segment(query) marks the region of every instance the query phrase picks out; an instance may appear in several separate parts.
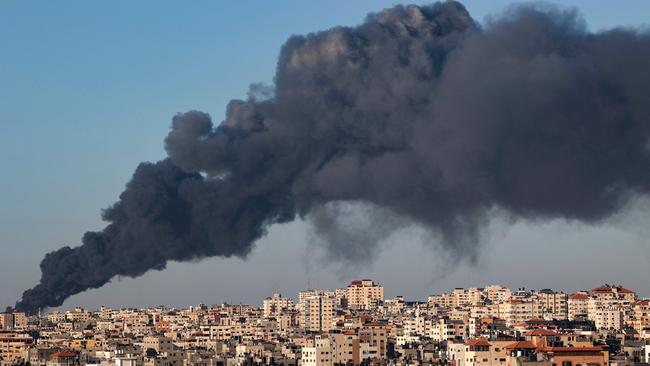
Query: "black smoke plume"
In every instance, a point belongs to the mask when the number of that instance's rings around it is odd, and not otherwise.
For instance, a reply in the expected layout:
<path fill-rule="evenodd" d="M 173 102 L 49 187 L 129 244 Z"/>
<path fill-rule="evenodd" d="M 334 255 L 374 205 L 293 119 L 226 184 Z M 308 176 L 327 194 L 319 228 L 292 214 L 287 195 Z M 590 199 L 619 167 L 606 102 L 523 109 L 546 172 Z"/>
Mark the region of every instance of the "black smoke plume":
<path fill-rule="evenodd" d="M 81 247 L 65 247 L 46 255 L 41 264 L 42 278 L 38 286 L 26 291 L 15 307 L 32 313 L 40 308 L 56 306 L 75 293 L 102 286 L 117 275 L 135 277 L 153 269 L 162 270 L 168 261 L 183 261 L 213 256 L 245 256 L 270 225 L 316 214 L 317 232 L 327 237 L 330 229 L 337 231 L 327 207 L 338 202 L 356 202 L 383 209 L 439 234 L 444 248 L 456 253 L 471 253 L 480 240 L 477 232 L 495 207 L 515 218 L 563 218 L 591 222 L 607 218 L 650 187 L 650 35 L 639 31 L 618 29 L 597 33 L 589 32 L 576 12 L 538 5 L 514 7 L 480 28 L 459 2 L 447 2 L 424 6 L 399 6 L 371 15 L 359 27 L 341 27 L 289 39 L 281 50 L 273 87 L 254 86 L 247 100 L 230 101 L 225 120 L 215 126 L 207 114 L 194 111 L 175 116 L 166 143 L 168 157 L 158 163 L 141 163 L 118 202 L 102 213 L 108 224 L 103 231 L 85 233 Z M 362 242 L 336 246 L 334 257 L 363 252 Z"/>

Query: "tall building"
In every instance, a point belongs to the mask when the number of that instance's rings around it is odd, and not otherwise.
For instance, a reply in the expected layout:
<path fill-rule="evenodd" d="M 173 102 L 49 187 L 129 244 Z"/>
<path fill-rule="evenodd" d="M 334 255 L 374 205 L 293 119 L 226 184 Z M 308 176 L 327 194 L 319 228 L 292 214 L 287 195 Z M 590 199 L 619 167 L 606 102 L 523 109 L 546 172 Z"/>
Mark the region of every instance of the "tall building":
<path fill-rule="evenodd" d="M 513 326 L 531 319 L 542 317 L 543 311 L 542 305 L 538 302 L 532 299 L 521 298 L 523 299 L 511 299 L 501 304 L 502 316 L 505 319 L 508 326 Z"/>
<path fill-rule="evenodd" d="M 23 312 L 14 312 L 13 315 L 13 325 L 14 329 L 19 330 L 23 330 L 27 328 L 28 323 L 28 319 L 25 313 Z"/>
<path fill-rule="evenodd" d="M 336 299 L 337 295 L 335 290 L 319 289 L 312 289 L 308 290 L 303 290 L 298 293 L 298 304 L 296 310 L 303 312 L 305 299 L 310 297 L 317 296 L 322 296 L 334 299 Z"/>
<path fill-rule="evenodd" d="M 484 291 L 485 296 L 489 301 L 497 303 L 498 302 L 503 302 L 509 299 L 511 295 L 511 289 L 507 288 L 500 285 L 491 285 L 485 287 L 483 293 Z"/>
<path fill-rule="evenodd" d="M 284 297 L 279 293 L 275 293 L 272 297 L 267 297 L 263 302 L 263 317 L 274 317 L 294 309 L 294 303 L 293 299 Z"/>
<path fill-rule="evenodd" d="M 584 292 L 579 292 L 571 295 L 567 301 L 568 309 L 568 320 L 575 320 L 578 318 L 587 318 L 588 309 L 589 295 Z"/>
<path fill-rule="evenodd" d="M 342 331 L 344 332 L 334 333 L 329 335 L 332 343 L 332 356 L 334 364 L 340 364 L 344 365 L 351 364 L 357 365 L 360 361 L 360 353 L 359 355 L 360 345 L 359 336 L 353 331 Z"/>
<path fill-rule="evenodd" d="M 379 301 L 383 301 L 384 297 L 384 287 L 376 284 L 370 279 L 365 279 L 363 280 L 355 280 L 350 283 L 347 288 L 347 299 L 349 307 L 355 309 L 372 309 Z"/>
<path fill-rule="evenodd" d="M 4 313 L 0 313 L 0 330 L 5 330 L 13 328 L 14 322 L 14 317 L 12 313 L 6 312 Z"/>
<path fill-rule="evenodd" d="M 553 319 L 567 319 L 568 315 L 568 295 L 562 292 L 556 292 L 549 289 L 544 289 L 536 292 L 537 301 L 541 304 L 542 308 L 543 316 Z"/>
<path fill-rule="evenodd" d="M 631 321 L 633 316 L 629 319 L 626 316 L 626 309 L 630 309 L 630 315 L 632 315 L 632 307 L 636 300 L 636 293 L 621 286 L 611 286 L 607 284 L 593 289 L 587 301 L 587 315 L 588 319 L 594 321 L 598 329 L 622 329 L 628 319 Z"/>
<path fill-rule="evenodd" d="M 380 323 L 367 323 L 362 326 L 359 330 L 359 338 L 360 342 L 365 343 L 372 347 L 376 350 L 376 356 L 380 358 L 385 358 L 387 354 L 388 340 L 388 335 L 386 327 L 386 324 Z"/>
<path fill-rule="evenodd" d="M 647 329 L 650 329 L 650 300 L 642 300 L 635 303 L 633 309 L 634 314 L 632 324 L 635 330 L 640 333 Z"/>
<path fill-rule="evenodd" d="M 320 295 L 314 296 L 303 298 L 302 309 L 302 325 L 306 331 L 317 332 L 323 332 L 331 329 L 332 325 L 334 306 L 334 302 L 333 298 Z"/>

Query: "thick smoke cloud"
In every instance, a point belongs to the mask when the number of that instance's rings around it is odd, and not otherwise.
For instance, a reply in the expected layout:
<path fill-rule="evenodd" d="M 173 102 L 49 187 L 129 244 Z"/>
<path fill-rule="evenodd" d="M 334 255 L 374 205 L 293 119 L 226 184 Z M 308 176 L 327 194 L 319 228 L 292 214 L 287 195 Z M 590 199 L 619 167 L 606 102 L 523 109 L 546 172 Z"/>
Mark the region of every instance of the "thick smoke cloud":
<path fill-rule="evenodd" d="M 152 269 L 162 269 L 169 260 L 181 261 L 212 256 L 246 256 L 269 225 L 311 216 L 317 233 L 332 240 L 332 258 L 363 257 L 368 241 L 360 240 L 346 244 L 337 202 L 359 202 L 428 228 L 441 238 L 441 246 L 454 253 L 471 255 L 480 241 L 479 231 L 494 208 L 523 219 L 564 218 L 589 222 L 606 219 L 632 198 L 646 194 L 650 183 L 650 71 L 650 36 L 631 30 L 614 30 L 596 34 L 588 32 L 577 13 L 534 5 L 514 8 L 481 29 L 458 2 L 448 2 L 425 6 L 400 6 L 370 15 L 358 28 L 341 27 L 289 39 L 281 50 L 273 88 L 255 85 L 246 101 L 230 101 L 225 120 L 216 126 L 207 114 L 193 111 L 175 116 L 166 142 L 167 160 L 139 166 L 119 201 L 103 213 L 108 225 L 103 232 L 85 234 L 81 247 L 65 247 L 47 255 L 41 264 L 42 282 L 26 292 L 16 308 L 30 312 L 61 304 L 68 296 L 106 283 L 116 275 L 136 277 Z"/>

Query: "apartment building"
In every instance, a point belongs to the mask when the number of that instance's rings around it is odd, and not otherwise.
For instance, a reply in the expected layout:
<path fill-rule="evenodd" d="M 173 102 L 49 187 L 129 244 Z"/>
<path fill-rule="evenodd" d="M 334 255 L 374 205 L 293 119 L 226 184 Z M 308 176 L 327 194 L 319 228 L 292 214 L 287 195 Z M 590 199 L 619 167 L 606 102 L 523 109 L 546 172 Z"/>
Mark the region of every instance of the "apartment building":
<path fill-rule="evenodd" d="M 514 299 L 512 298 L 500 305 L 500 312 L 505 321 L 507 326 L 513 326 L 531 319 L 542 317 L 544 308 L 539 302 L 531 298 L 519 299 Z"/>
<path fill-rule="evenodd" d="M 510 289 L 500 285 L 491 285 L 485 287 L 483 291 L 485 298 L 491 302 L 496 303 L 507 301 L 511 296 L 512 293 Z"/>
<path fill-rule="evenodd" d="M 534 296 L 537 302 L 541 305 L 542 311 L 542 317 L 546 319 L 568 319 L 568 295 L 562 292 L 556 292 L 549 289 L 544 289 L 539 291 L 535 292 Z"/>
<path fill-rule="evenodd" d="M 328 366 L 333 365 L 334 359 L 330 339 L 326 337 L 317 336 L 312 340 L 310 341 L 308 345 L 302 347 L 301 354 L 301 358 L 302 366 Z"/>
<path fill-rule="evenodd" d="M 365 343 L 372 347 L 376 348 L 377 353 L 377 357 L 384 358 L 386 357 L 388 344 L 388 337 L 387 328 L 386 324 L 380 323 L 367 323 L 362 326 L 359 330 L 359 339 L 361 343 Z"/>
<path fill-rule="evenodd" d="M 0 330 L 5 330 L 12 329 L 13 327 L 14 321 L 14 317 L 13 313 L 6 312 L 4 313 L 0 313 Z"/>
<path fill-rule="evenodd" d="M 275 293 L 272 297 L 268 297 L 264 299 L 263 304 L 263 315 L 265 318 L 278 316 L 294 309 L 294 303 L 293 299 L 284 297 L 279 293 Z"/>
<path fill-rule="evenodd" d="M 28 324 L 28 318 L 24 312 L 14 312 L 13 315 L 13 328 L 16 330 L 21 331 L 26 329 Z"/>
<path fill-rule="evenodd" d="M 506 351 L 505 346 L 512 343 L 511 341 L 490 341 L 483 337 L 471 340 L 465 343 L 455 342 L 450 348 L 450 357 L 456 366 L 505 366 L 506 362 Z"/>
<path fill-rule="evenodd" d="M 333 298 L 320 295 L 321 296 L 313 296 L 304 298 L 302 302 L 303 306 L 302 317 L 301 323 L 305 331 L 314 332 L 322 332 L 331 329 L 334 312 L 334 300 Z"/>
<path fill-rule="evenodd" d="M 629 303 L 636 301 L 636 293 L 622 286 L 618 285 L 612 285 L 604 284 L 604 285 L 591 289 L 590 296 L 599 299 L 617 299 L 626 301 Z"/>
<path fill-rule="evenodd" d="M 5 362 L 14 363 L 21 359 L 26 360 L 27 356 L 27 352 L 33 341 L 32 337 L 22 336 L 0 336 L 0 360 Z"/>
<path fill-rule="evenodd" d="M 624 325 L 624 321 L 625 311 L 622 307 L 615 305 L 607 307 L 596 307 L 592 309 L 590 307 L 589 316 L 588 314 L 589 320 L 593 320 L 597 329 L 611 330 L 615 330 L 622 329 Z"/>
<path fill-rule="evenodd" d="M 348 286 L 346 295 L 348 306 L 353 309 L 370 309 L 376 306 L 378 302 L 384 301 L 384 287 L 376 284 L 370 279 L 365 279 L 363 280 L 356 280 L 351 282 Z"/>
<path fill-rule="evenodd" d="M 159 353 L 163 353 L 170 352 L 174 350 L 174 345 L 171 338 L 167 337 L 159 336 L 149 336 L 143 338 L 143 347 L 146 351 L 146 349 L 152 349 Z"/>
<path fill-rule="evenodd" d="M 335 290 L 317 289 L 311 289 L 309 290 L 303 290 L 298 293 L 298 303 L 296 307 L 296 310 L 302 313 L 304 309 L 304 303 L 306 298 L 317 296 L 321 296 L 333 299 L 336 299 L 337 293 Z"/>
<path fill-rule="evenodd" d="M 641 300 L 634 303 L 633 308 L 633 316 L 632 325 L 635 330 L 640 333 L 644 332 L 646 330 L 650 329 L 650 300 Z"/>
<path fill-rule="evenodd" d="M 578 292 L 570 295 L 567 301 L 567 305 L 568 311 L 567 315 L 569 320 L 575 320 L 579 318 L 586 318 L 588 313 L 589 295 L 585 292 Z"/>
<path fill-rule="evenodd" d="M 337 333 L 330 333 L 329 335 L 332 347 L 332 356 L 334 364 L 359 364 L 360 360 L 360 342 L 359 335 L 352 331 L 344 331 Z"/>
<path fill-rule="evenodd" d="M 439 342 L 446 341 L 452 341 L 462 339 L 466 339 L 469 329 L 469 327 L 463 321 L 457 320 L 452 320 L 448 318 L 438 318 L 432 325 L 431 330 L 427 332 L 429 337 L 434 340 Z"/>
<path fill-rule="evenodd" d="M 81 308 L 75 308 L 74 310 L 66 312 L 66 320 L 67 320 L 71 322 L 87 322 L 91 319 L 92 315 L 91 313 Z"/>

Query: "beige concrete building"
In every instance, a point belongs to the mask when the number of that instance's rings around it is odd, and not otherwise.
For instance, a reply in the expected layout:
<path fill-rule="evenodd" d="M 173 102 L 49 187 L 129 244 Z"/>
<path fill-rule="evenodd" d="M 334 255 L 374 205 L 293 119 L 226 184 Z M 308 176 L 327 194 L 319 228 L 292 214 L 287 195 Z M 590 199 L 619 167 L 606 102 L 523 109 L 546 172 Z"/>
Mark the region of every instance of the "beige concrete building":
<path fill-rule="evenodd" d="M 14 318 L 12 313 L 6 312 L 4 313 L 0 313 L 0 330 L 5 330 L 13 328 Z"/>
<path fill-rule="evenodd" d="M 26 360 L 28 354 L 27 350 L 32 344 L 34 340 L 30 337 L 12 337 L 0 336 L 0 360 L 6 362 L 13 363 L 21 359 Z"/>
<path fill-rule="evenodd" d="M 450 356 L 452 363 L 458 366 L 506 366 L 507 353 L 505 347 L 513 342 L 511 341 L 489 341 L 485 338 L 477 338 L 464 343 L 449 343 Z"/>
<path fill-rule="evenodd" d="M 573 293 L 567 300 L 568 316 L 568 320 L 575 320 L 580 317 L 586 317 L 588 312 L 588 305 L 589 295 L 584 292 Z"/>
<path fill-rule="evenodd" d="M 637 332 L 642 333 L 650 328 L 650 300 L 641 300 L 634 303 L 633 310 L 633 316 L 632 325 Z"/>
<path fill-rule="evenodd" d="M 332 333 L 329 335 L 332 347 L 332 356 L 334 364 L 359 364 L 360 360 L 360 342 L 359 337 L 354 331 L 345 331 L 340 333 Z"/>
<path fill-rule="evenodd" d="M 387 330 L 385 324 L 379 323 L 369 323 L 363 325 L 359 330 L 359 339 L 361 343 L 366 343 L 372 347 L 376 347 L 377 353 L 377 357 L 381 358 L 385 358 L 387 354 L 388 338 Z M 363 359 L 363 352 L 362 357 Z"/>
<path fill-rule="evenodd" d="M 440 318 L 433 322 L 430 330 L 426 334 L 435 341 L 441 342 L 442 341 L 451 341 L 466 338 L 469 330 L 469 328 L 463 321 L 457 320 L 451 320 L 447 318 Z"/>
<path fill-rule="evenodd" d="M 384 300 L 384 288 L 381 286 L 368 279 L 363 280 L 355 280 L 350 283 L 347 288 L 347 300 L 349 308 L 358 309 L 370 309 L 376 306 L 377 302 Z"/>
<path fill-rule="evenodd" d="M 28 318 L 24 312 L 14 312 L 13 315 L 13 328 L 16 330 L 23 330 L 27 328 L 28 322 Z"/>
<path fill-rule="evenodd" d="M 168 337 L 156 336 L 143 337 L 143 349 L 145 350 L 150 349 L 154 349 L 157 353 L 161 353 L 170 352 L 174 349 L 174 346 L 171 338 Z"/>
<path fill-rule="evenodd" d="M 92 315 L 91 313 L 83 309 L 79 308 L 75 308 L 74 310 L 68 311 L 66 313 L 66 318 L 68 321 L 75 322 L 79 321 L 82 322 L 87 322 L 91 319 Z"/>
<path fill-rule="evenodd" d="M 46 315 L 49 322 L 55 324 L 66 321 L 66 314 L 62 312 L 52 312 Z"/>
<path fill-rule="evenodd" d="M 568 318 L 568 295 L 562 292 L 555 292 L 548 289 L 544 289 L 535 293 L 535 297 L 541 306 L 542 310 L 542 317 L 546 319 L 557 319 L 562 320 Z"/>
<path fill-rule="evenodd" d="M 329 338 L 317 336 L 312 340 L 310 341 L 308 345 L 304 346 L 301 351 L 301 366 L 329 366 L 334 364 L 331 344 Z"/>
<path fill-rule="evenodd" d="M 275 293 L 272 297 L 267 297 L 263 302 L 263 317 L 275 317 L 285 313 L 294 309 L 294 303 L 293 299 L 284 297 L 279 293 Z"/>
<path fill-rule="evenodd" d="M 630 303 L 636 301 L 636 293 L 622 286 L 618 285 L 610 285 L 606 284 L 592 289 L 590 293 L 591 297 L 599 299 L 616 299 L 625 300 Z"/>
<path fill-rule="evenodd" d="M 616 330 L 622 329 L 624 325 L 624 317 L 625 313 L 624 308 L 617 306 L 612 306 L 608 307 L 598 307 L 590 310 L 589 315 L 589 320 L 593 320 L 597 329 Z"/>
<path fill-rule="evenodd" d="M 335 290 L 317 289 L 313 289 L 309 290 L 303 290 L 298 293 L 298 303 L 296 307 L 296 310 L 302 313 L 304 309 L 304 303 L 306 298 L 317 296 L 322 296 L 327 297 L 332 299 L 336 302 L 337 293 Z"/>
<path fill-rule="evenodd" d="M 543 308 L 540 303 L 532 299 L 521 300 L 511 299 L 500 305 L 500 316 L 505 319 L 507 326 L 513 326 L 531 319 L 537 318 L 541 318 L 543 314 Z"/>
<path fill-rule="evenodd" d="M 499 285 L 491 285 L 485 287 L 483 291 L 485 298 L 492 302 L 497 303 L 507 301 L 510 297 L 512 293 L 510 289 Z"/>
<path fill-rule="evenodd" d="M 313 296 L 304 298 L 303 301 L 302 319 L 301 324 L 305 331 L 318 332 L 322 332 L 331 329 L 334 312 L 334 298 L 323 296 Z"/>
<path fill-rule="evenodd" d="M 629 301 L 629 297 L 619 296 L 612 297 L 608 296 L 596 296 L 592 295 L 587 301 L 587 318 L 595 322 L 598 329 L 622 329 L 625 324 L 625 309 L 630 309 L 634 301 Z"/>

